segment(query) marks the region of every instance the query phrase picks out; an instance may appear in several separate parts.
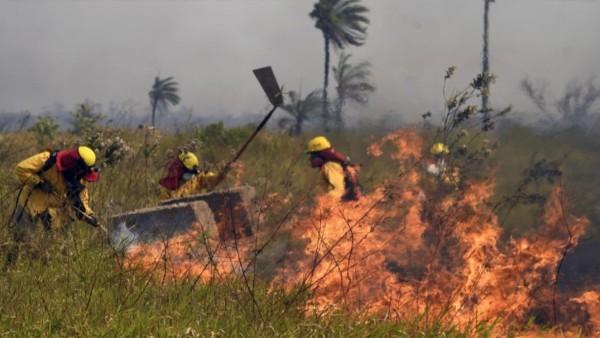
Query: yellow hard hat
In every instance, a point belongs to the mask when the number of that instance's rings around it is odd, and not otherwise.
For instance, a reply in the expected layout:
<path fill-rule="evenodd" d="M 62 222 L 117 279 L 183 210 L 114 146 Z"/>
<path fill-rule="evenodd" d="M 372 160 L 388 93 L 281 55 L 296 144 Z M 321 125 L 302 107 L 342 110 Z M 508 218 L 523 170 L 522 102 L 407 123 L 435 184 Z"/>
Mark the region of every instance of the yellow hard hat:
<path fill-rule="evenodd" d="M 328 139 L 323 136 L 317 136 L 312 139 L 308 142 L 307 151 L 308 153 L 320 151 L 331 148 L 331 144 Z"/>
<path fill-rule="evenodd" d="M 78 154 L 81 159 L 82 159 L 86 166 L 91 167 L 95 165 L 96 161 L 96 155 L 94 151 L 88 147 L 84 146 L 80 146 L 79 148 L 78 146 Z"/>
<path fill-rule="evenodd" d="M 430 152 L 434 155 L 445 155 L 449 154 L 449 150 L 447 146 L 445 144 L 438 142 L 439 143 L 435 143 L 431 148 Z"/>
<path fill-rule="evenodd" d="M 179 159 L 185 167 L 189 170 L 196 170 L 199 165 L 199 161 L 197 157 L 194 153 L 190 152 L 181 152 L 178 157 Z"/>

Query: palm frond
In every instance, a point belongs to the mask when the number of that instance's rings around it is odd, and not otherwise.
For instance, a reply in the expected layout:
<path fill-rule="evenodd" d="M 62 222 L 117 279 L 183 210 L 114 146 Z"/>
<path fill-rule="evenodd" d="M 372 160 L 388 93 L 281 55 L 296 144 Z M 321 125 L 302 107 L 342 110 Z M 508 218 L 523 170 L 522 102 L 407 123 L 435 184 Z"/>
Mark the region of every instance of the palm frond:
<path fill-rule="evenodd" d="M 154 80 L 152 87 L 148 94 L 152 108 L 152 123 L 154 123 L 155 112 L 162 113 L 167 113 L 169 105 L 177 105 L 181 100 L 178 94 L 178 84 L 172 76 L 161 79 L 157 76 Z"/>
<path fill-rule="evenodd" d="M 286 94 L 290 99 L 285 101 L 289 102 L 280 107 L 290 116 L 280 119 L 279 122 L 280 128 L 287 129 L 290 134 L 296 134 L 301 132 L 304 124 L 314 118 L 321 112 L 322 102 L 322 93 L 320 89 L 311 92 L 302 99 L 302 92 L 291 91 Z"/>
<path fill-rule="evenodd" d="M 362 105 L 368 104 L 369 95 L 375 91 L 375 86 L 369 82 L 371 63 L 363 61 L 353 66 L 350 62 L 351 54 L 342 53 L 339 58 L 337 65 L 333 68 L 334 78 L 337 84 L 336 88 L 338 96 L 335 102 L 336 114 L 338 120 L 341 124 L 343 121 L 343 110 L 346 102 L 353 102 Z"/>
<path fill-rule="evenodd" d="M 348 45 L 357 46 L 364 44 L 366 37 L 367 26 L 371 21 L 365 16 L 369 9 L 361 4 L 360 0 L 348 0 L 344 1 L 336 0 L 320 0 L 314 4 L 313 9 L 308 15 L 315 20 L 315 27 L 322 31 L 325 37 L 331 41 L 334 48 L 341 49 Z"/>

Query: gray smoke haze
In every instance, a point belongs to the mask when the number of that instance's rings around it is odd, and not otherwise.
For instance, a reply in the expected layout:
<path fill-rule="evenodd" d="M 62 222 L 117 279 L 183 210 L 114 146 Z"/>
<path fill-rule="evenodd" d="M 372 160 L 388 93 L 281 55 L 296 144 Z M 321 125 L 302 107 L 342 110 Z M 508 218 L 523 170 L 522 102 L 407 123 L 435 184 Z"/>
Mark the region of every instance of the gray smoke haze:
<path fill-rule="evenodd" d="M 36 112 L 58 101 L 69 108 L 87 98 L 100 102 L 133 100 L 143 107 L 147 106 L 147 93 L 155 75 L 174 76 L 180 84 L 182 103 L 203 115 L 256 113 L 264 109 L 267 101 L 250 71 L 258 66 L 272 65 L 280 81 L 289 89 L 302 89 L 305 94 L 322 85 L 323 51 L 322 36 L 308 16 L 314 0 L 209 0 L 187 1 L 0 1 L 0 111 L 30 110 Z M 458 65 L 458 75 L 450 86 L 463 87 L 480 69 L 483 0 L 364 0 L 365 4 L 371 9 L 367 45 L 351 49 L 354 61 L 367 60 L 373 64 L 373 77 L 377 90 L 366 109 L 359 109 L 363 115 L 375 116 L 391 112 L 403 115 L 407 121 L 415 120 L 423 112 L 441 107 L 441 80 L 448 65 Z M 600 2 L 584 0 L 497 0 L 491 8 L 491 69 L 499 76 L 490 99 L 495 106 L 513 103 L 517 109 L 536 111 L 519 90 L 519 81 L 525 76 L 549 81 L 552 92 L 560 93 L 568 81 L 599 72 L 600 34 Z"/>

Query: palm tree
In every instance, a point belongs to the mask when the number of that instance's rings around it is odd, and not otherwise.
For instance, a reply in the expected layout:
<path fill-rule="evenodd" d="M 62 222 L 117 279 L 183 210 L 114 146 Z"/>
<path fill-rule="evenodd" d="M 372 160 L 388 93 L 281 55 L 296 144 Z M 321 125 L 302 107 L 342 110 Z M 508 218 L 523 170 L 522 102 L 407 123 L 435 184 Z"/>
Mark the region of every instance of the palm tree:
<path fill-rule="evenodd" d="M 355 65 L 350 64 L 349 61 L 351 54 L 342 53 L 339 58 L 337 67 L 333 67 L 334 78 L 337 84 L 336 88 L 338 97 L 337 97 L 334 115 L 336 123 L 336 127 L 342 129 L 344 124 L 343 117 L 343 109 L 347 100 L 363 105 L 365 105 L 368 101 L 369 94 L 375 91 L 375 87 L 369 81 L 371 63 L 365 61 Z"/>
<path fill-rule="evenodd" d="M 313 10 L 308 15 L 315 20 L 315 27 L 322 32 L 324 39 L 325 62 L 324 69 L 324 77 L 322 110 L 325 131 L 329 130 L 328 123 L 330 118 L 328 108 L 327 92 L 329 71 L 330 53 L 330 42 L 335 48 L 342 49 L 348 46 L 360 46 L 365 43 L 367 26 L 369 20 L 364 14 L 368 12 L 368 8 L 360 4 L 360 0 L 320 0 L 314 4 Z"/>
<path fill-rule="evenodd" d="M 169 105 L 176 105 L 180 102 L 180 98 L 177 93 L 178 89 L 177 87 L 178 83 L 173 80 L 173 77 L 169 77 L 161 79 L 157 76 L 152 87 L 151 91 L 149 93 L 150 102 L 152 107 L 152 121 L 151 121 L 153 128 L 155 125 L 155 117 L 157 111 L 166 112 Z"/>
<path fill-rule="evenodd" d="M 279 126 L 288 130 L 289 135 L 299 135 L 302 131 L 305 122 L 306 122 L 315 116 L 318 112 L 322 102 L 321 94 L 321 90 L 314 90 L 303 99 L 301 92 L 290 91 L 288 95 L 290 99 L 288 104 L 283 105 L 281 108 L 291 116 L 279 119 Z"/>
<path fill-rule="evenodd" d="M 495 1 L 493 0 L 484 0 L 484 27 L 483 40 L 482 63 L 482 72 L 487 80 L 489 73 L 489 13 L 490 3 Z M 481 110 L 486 114 L 488 113 L 489 95 L 489 81 L 486 80 L 485 86 L 483 91 L 482 100 L 482 105 Z"/>

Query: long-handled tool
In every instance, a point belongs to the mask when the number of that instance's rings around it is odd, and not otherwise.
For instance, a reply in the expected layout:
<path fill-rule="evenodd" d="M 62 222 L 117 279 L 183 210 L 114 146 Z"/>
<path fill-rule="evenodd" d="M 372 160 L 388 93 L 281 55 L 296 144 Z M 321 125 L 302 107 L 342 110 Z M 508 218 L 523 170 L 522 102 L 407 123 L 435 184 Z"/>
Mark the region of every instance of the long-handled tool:
<path fill-rule="evenodd" d="M 263 128 L 272 116 L 275 111 L 283 102 L 283 96 L 272 69 L 270 66 L 265 67 L 253 70 L 254 75 L 255 75 L 273 107 L 238 151 L 232 159 L 222 169 L 214 185 L 215 186 L 222 182 L 233 164 L 239 159 L 248 146 Z"/>

